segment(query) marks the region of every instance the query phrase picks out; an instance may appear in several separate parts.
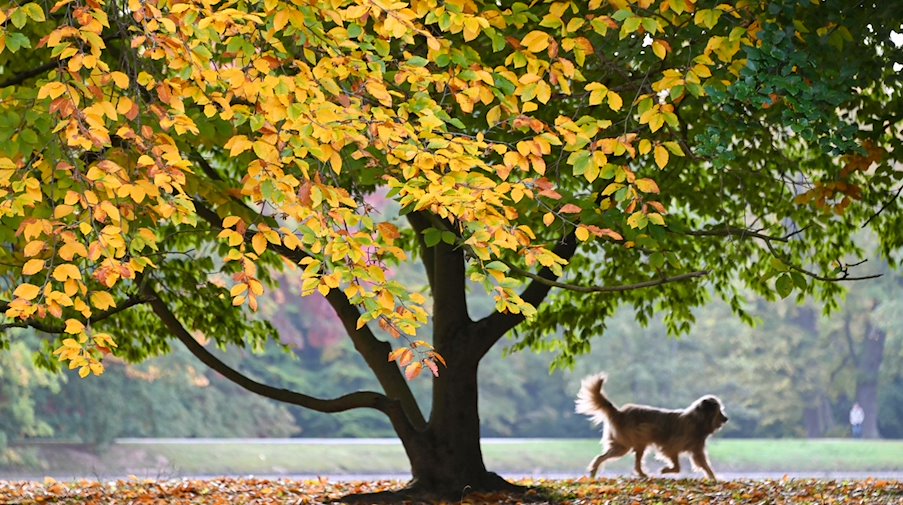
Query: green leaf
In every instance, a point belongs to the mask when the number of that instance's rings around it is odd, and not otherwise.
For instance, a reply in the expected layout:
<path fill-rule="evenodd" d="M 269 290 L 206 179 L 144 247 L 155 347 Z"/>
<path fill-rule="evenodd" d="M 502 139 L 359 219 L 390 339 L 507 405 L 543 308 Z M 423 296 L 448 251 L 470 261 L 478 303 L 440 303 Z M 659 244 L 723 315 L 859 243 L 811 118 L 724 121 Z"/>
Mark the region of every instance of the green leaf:
<path fill-rule="evenodd" d="M 20 29 L 24 26 L 27 21 L 27 14 L 23 8 L 19 8 L 10 16 L 10 20 L 15 27 Z"/>
<path fill-rule="evenodd" d="M 428 228 L 423 232 L 424 242 L 427 247 L 434 247 L 442 240 L 442 236 L 441 231 L 435 228 Z"/>
<path fill-rule="evenodd" d="M 31 48 L 30 40 L 22 33 L 15 32 L 7 35 L 6 40 L 6 46 L 10 51 L 14 53 L 23 48 Z"/>
<path fill-rule="evenodd" d="M 775 287 L 778 293 L 782 298 L 786 298 L 792 292 L 794 285 L 792 277 L 788 274 L 785 273 L 778 278 L 775 283 Z"/>
<path fill-rule="evenodd" d="M 418 56 L 414 56 L 407 61 L 408 64 L 413 66 L 420 67 L 425 67 L 428 63 L 428 59 Z"/>
<path fill-rule="evenodd" d="M 41 22 L 45 21 L 45 16 L 43 11 L 41 7 L 34 2 L 27 4 L 21 8 L 25 13 L 28 17 L 37 22 Z"/>

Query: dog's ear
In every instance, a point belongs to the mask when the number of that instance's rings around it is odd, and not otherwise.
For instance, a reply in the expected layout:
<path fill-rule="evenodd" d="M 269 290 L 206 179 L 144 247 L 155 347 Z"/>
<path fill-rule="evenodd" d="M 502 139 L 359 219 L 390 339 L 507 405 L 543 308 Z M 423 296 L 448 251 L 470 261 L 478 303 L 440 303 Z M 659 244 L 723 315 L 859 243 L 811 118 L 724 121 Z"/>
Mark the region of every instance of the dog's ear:
<path fill-rule="evenodd" d="M 717 397 L 711 396 L 705 396 L 700 403 L 700 407 L 707 412 L 718 411 L 722 409 L 722 405 L 720 401 Z"/>

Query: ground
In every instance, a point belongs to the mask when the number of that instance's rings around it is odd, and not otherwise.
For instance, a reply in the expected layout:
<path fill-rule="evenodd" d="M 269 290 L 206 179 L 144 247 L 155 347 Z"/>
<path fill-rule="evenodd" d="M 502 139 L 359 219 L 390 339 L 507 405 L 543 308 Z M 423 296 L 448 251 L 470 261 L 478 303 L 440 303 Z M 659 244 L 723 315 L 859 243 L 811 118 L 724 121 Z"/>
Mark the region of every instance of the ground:
<path fill-rule="evenodd" d="M 827 480 L 742 480 L 714 482 L 697 479 L 606 479 L 590 480 L 585 478 L 577 480 L 527 480 L 518 482 L 535 488 L 525 495 L 517 496 L 501 494 L 464 496 L 454 503 L 478 505 L 487 504 L 571 504 L 575 505 L 613 503 L 695 503 L 732 504 L 742 503 L 795 504 L 857 504 L 903 504 L 903 482 L 894 480 L 831 481 Z M 89 481 L 63 482 L 48 479 L 43 482 L 13 481 L 0 481 L 0 504 L 25 505 L 50 503 L 63 505 L 116 504 L 309 504 L 313 505 L 331 503 L 350 493 L 365 493 L 398 488 L 403 483 L 385 480 L 350 482 L 335 482 L 327 480 L 280 480 L 223 478 L 207 480 L 174 480 L 164 481 L 133 479 L 108 482 Z"/>

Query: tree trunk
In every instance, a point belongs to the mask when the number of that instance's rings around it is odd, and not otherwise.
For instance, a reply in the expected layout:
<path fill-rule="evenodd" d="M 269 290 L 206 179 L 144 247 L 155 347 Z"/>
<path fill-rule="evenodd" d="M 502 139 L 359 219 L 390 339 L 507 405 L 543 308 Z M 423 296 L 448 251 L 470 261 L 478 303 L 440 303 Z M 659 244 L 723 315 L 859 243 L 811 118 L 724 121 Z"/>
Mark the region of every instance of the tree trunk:
<path fill-rule="evenodd" d="M 527 488 L 510 483 L 498 475 L 487 470 L 483 458 L 480 441 L 480 421 L 478 409 L 478 390 L 477 375 L 479 359 L 460 349 L 442 354 L 449 364 L 433 382 L 433 406 L 429 422 L 425 430 L 406 435 L 399 433 L 411 466 L 412 479 L 405 489 L 393 492 L 346 496 L 343 500 L 361 503 L 386 503 L 401 500 L 438 500 L 459 501 L 466 495 L 471 493 L 504 491 L 517 493 L 524 492 Z"/>
<path fill-rule="evenodd" d="M 856 400 L 864 410 L 865 416 L 862 428 L 862 438 L 875 439 L 880 438 L 878 427 L 878 388 L 880 367 L 883 360 L 884 349 L 887 335 L 885 331 L 869 323 L 857 364 Z"/>
<path fill-rule="evenodd" d="M 424 489 L 452 499 L 459 499 L 468 492 L 493 491 L 515 488 L 494 473 L 488 472 L 484 462 L 480 442 L 480 420 L 478 410 L 477 363 L 465 358 L 456 360 L 435 379 L 433 393 L 433 407 L 428 427 L 411 459 L 412 475 L 411 488 Z"/>

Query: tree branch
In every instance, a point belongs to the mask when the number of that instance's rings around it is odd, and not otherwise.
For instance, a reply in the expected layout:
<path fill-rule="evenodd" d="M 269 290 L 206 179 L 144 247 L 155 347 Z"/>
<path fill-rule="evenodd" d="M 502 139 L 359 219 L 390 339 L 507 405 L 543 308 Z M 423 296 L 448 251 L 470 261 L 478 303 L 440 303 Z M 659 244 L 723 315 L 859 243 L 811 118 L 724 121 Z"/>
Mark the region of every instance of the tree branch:
<path fill-rule="evenodd" d="M 882 277 L 882 274 L 876 274 L 864 276 L 850 276 L 845 265 L 842 269 L 843 275 L 840 277 L 827 277 L 791 264 L 790 262 L 784 260 L 781 254 L 776 250 L 774 248 L 769 241 L 765 241 L 766 246 L 772 255 L 780 259 L 792 270 L 801 273 L 819 281 L 828 282 L 856 281 L 873 279 Z M 855 265 L 861 264 L 863 262 L 860 262 Z"/>
<path fill-rule="evenodd" d="M 226 364 L 208 351 L 194 339 L 163 300 L 148 285 L 145 289 L 152 310 L 174 337 L 183 343 L 190 352 L 207 366 L 241 387 L 256 394 L 278 401 L 299 406 L 322 413 L 335 413 L 360 408 L 371 408 L 384 413 L 392 420 L 393 424 L 399 423 L 411 430 L 400 404 L 379 393 L 368 391 L 362 391 L 349 394 L 333 399 L 322 399 L 289 390 L 274 387 L 255 381 Z"/>
<path fill-rule="evenodd" d="M 897 200 L 903 190 L 903 184 L 897 190 L 891 199 L 884 203 L 881 208 L 868 218 L 861 226 L 861 228 L 865 228 L 875 219 L 888 207 Z"/>
<path fill-rule="evenodd" d="M 18 85 L 29 79 L 40 75 L 60 65 L 61 61 L 51 61 L 40 66 L 23 72 L 14 76 L 0 84 L 0 89 L 12 86 Z"/>
<path fill-rule="evenodd" d="M 361 312 L 352 304 L 341 290 L 332 289 L 325 297 L 341 321 L 356 350 L 362 356 L 388 396 L 399 401 L 411 424 L 417 431 L 426 427 L 426 421 L 405 379 L 394 362 L 386 361 L 391 349 L 390 343 L 377 339 L 367 324 L 357 329 L 357 322 Z M 214 229 L 221 229 L 222 220 L 216 213 L 197 198 L 192 198 L 197 214 Z M 292 250 L 280 244 L 270 244 L 268 248 L 287 259 L 297 264 L 310 254 L 300 250 Z M 250 242 L 252 234 L 245 234 L 245 242 Z"/>
<path fill-rule="evenodd" d="M 477 344 L 479 358 L 486 354 L 505 333 L 526 319 L 522 314 L 503 313 L 497 311 L 476 322 L 477 331 L 473 332 L 480 338 Z M 537 276 L 521 293 L 521 298 L 535 307 L 545 299 L 552 287 L 547 281 L 554 281 L 558 277 L 547 267 L 543 267 Z M 553 253 L 566 260 L 570 260 L 576 251 L 578 243 L 574 232 L 572 231 L 561 240 L 553 250 Z"/>
<path fill-rule="evenodd" d="M 600 293 L 623 292 L 646 288 L 705 276 L 710 272 L 706 270 L 697 271 L 671 276 L 666 275 L 659 278 L 633 284 L 613 286 L 583 286 L 565 283 L 553 280 L 547 279 L 541 276 L 519 268 L 507 262 L 505 262 L 512 271 L 530 278 L 536 281 L 551 287 L 555 287 L 583 293 Z"/>
<path fill-rule="evenodd" d="M 89 324 L 97 323 L 137 305 L 143 304 L 149 302 L 149 299 L 137 295 L 128 298 L 115 307 L 106 311 L 99 312 L 88 319 Z M 35 320 L 25 320 L 25 321 L 0 325 L 0 330 L 4 330 L 10 328 L 24 328 L 28 327 L 50 334 L 61 334 L 65 332 L 65 325 L 51 325 Z M 8 302 L 0 302 L 0 312 L 5 312 L 8 308 Z"/>
<path fill-rule="evenodd" d="M 691 230 L 679 232 L 685 235 L 707 237 L 713 237 L 736 236 L 740 238 L 755 238 L 763 240 L 767 242 L 774 241 L 783 242 L 787 242 L 791 236 L 799 233 L 799 231 L 793 232 L 783 237 L 776 237 L 762 234 L 758 232 L 749 229 L 726 226 L 724 227 L 715 227 L 705 230 Z"/>

